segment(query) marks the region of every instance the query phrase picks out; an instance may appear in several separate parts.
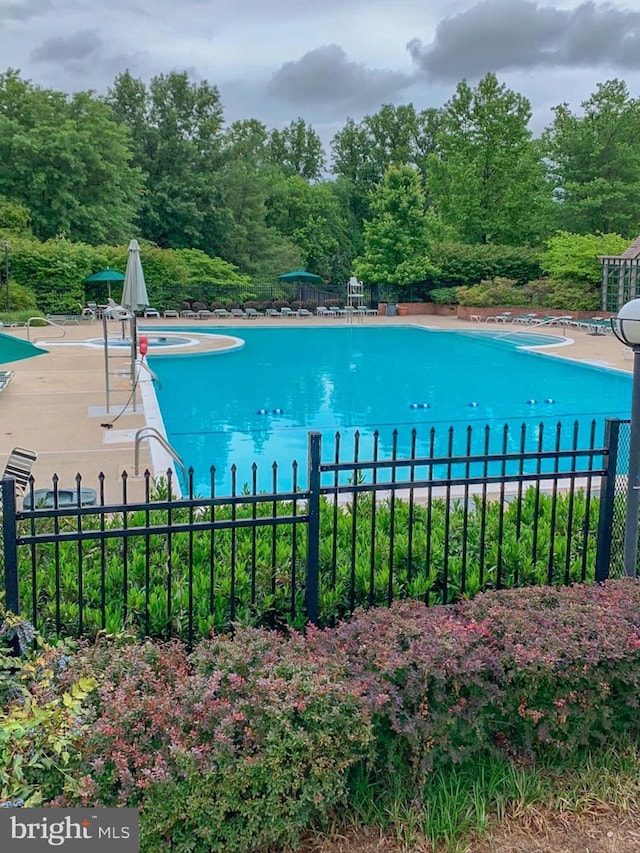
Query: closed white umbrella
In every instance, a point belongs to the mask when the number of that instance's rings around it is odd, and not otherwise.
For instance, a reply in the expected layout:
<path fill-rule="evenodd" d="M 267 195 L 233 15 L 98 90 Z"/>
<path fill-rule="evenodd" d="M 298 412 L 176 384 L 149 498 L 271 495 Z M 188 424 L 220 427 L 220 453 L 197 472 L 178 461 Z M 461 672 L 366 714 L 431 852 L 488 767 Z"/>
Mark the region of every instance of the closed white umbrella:
<path fill-rule="evenodd" d="M 126 268 L 121 305 L 133 311 L 140 311 L 149 306 L 149 302 L 144 275 L 140 258 L 140 249 L 137 240 L 132 239 L 128 248 L 129 254 Z"/>

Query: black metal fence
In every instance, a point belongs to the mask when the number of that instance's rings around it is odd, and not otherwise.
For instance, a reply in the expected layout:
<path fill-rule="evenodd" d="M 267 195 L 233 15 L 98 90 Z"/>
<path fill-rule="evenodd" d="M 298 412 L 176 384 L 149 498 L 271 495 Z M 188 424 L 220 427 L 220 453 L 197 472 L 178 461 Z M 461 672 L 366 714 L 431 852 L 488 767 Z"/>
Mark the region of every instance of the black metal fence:
<path fill-rule="evenodd" d="M 413 429 L 408 454 L 398 455 L 398 433 L 394 430 L 390 452 L 382 455 L 377 432 L 369 459 L 361 459 L 359 433 L 345 460 L 340 435 L 336 435 L 329 460 L 323 458 L 321 433 L 310 433 L 305 473 L 294 463 L 290 491 L 278 490 L 277 466 L 273 465 L 273 490 L 259 493 L 256 464 L 249 485 L 239 488 L 234 467 L 229 495 L 216 495 L 214 467 L 209 497 L 194 494 L 192 471 L 183 497 L 176 498 L 171 476 L 155 485 L 147 471 L 144 501 L 128 500 L 128 476 L 123 474 L 121 502 L 105 503 L 104 477 L 100 476 L 97 506 L 81 506 L 84 482 L 78 474 L 75 504 L 63 507 L 56 477 L 49 506 L 38 506 L 34 481 L 23 508 L 17 506 L 13 480 L 2 479 L 5 598 L 7 607 L 27 617 L 46 635 L 85 635 L 129 629 L 146 636 L 179 636 L 190 642 L 212 630 L 228 630 L 234 623 L 303 627 L 308 621 L 328 626 L 360 606 L 372 607 L 410 596 L 430 604 L 445 603 L 492 588 L 602 580 L 609 576 L 612 549 L 617 554 L 616 491 L 620 421 L 610 420 L 602 447 L 595 444 L 595 422 L 586 441 L 580 442 L 577 422 L 567 434 L 558 423 L 548 450 L 543 425 L 537 426 L 535 448 L 527 446 L 527 429 L 465 429 L 462 453 L 452 427 L 439 443 L 434 429 L 426 436 L 426 454 Z"/>

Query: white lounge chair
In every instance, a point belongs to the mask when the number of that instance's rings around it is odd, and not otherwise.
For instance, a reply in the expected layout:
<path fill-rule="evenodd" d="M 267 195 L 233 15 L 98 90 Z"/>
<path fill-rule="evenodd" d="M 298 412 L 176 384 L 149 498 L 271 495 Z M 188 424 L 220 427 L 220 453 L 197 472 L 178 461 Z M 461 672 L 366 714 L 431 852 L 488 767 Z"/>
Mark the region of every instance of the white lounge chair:
<path fill-rule="evenodd" d="M 0 371 L 0 391 L 3 391 L 8 385 L 14 376 L 14 371 L 10 370 L 4 371 Z"/>
<path fill-rule="evenodd" d="M 13 478 L 15 481 L 15 489 L 18 494 L 23 495 L 27 488 L 32 467 L 37 458 L 37 453 L 31 450 L 19 447 L 15 447 L 11 452 L 8 459 L 3 473 L 2 478 Z"/>

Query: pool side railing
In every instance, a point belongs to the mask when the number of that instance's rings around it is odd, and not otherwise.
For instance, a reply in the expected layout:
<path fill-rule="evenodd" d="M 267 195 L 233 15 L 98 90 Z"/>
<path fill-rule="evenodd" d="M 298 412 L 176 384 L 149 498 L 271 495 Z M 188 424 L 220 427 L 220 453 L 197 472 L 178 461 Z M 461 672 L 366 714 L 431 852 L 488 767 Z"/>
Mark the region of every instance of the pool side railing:
<path fill-rule="evenodd" d="M 346 459 L 340 434 L 324 451 L 322 434 L 310 432 L 305 470 L 294 461 L 287 490 L 278 487 L 279 465 L 271 466 L 271 489 L 260 491 L 257 464 L 252 465 L 250 483 L 243 484 L 234 465 L 228 495 L 216 492 L 216 467 L 211 467 L 209 496 L 196 494 L 194 471 L 189 469 L 181 497 L 176 496 L 173 471 L 157 483 L 147 470 L 143 501 L 128 500 L 126 472 L 122 476 L 122 497 L 119 503 L 105 503 L 104 474 L 98 477 L 98 490 L 85 489 L 86 481 L 78 474 L 73 505 L 64 504 L 55 476 L 50 491 L 37 489 L 33 476 L 23 505 L 19 507 L 12 478 L 1 480 L 5 607 L 27 618 L 46 635 L 94 636 L 98 632 L 132 631 L 141 636 L 184 639 L 188 644 L 213 630 L 232 630 L 235 623 L 302 628 L 307 624 L 331 625 L 360 607 L 387 605 L 399 598 L 417 598 L 429 605 L 450 603 L 488 589 L 601 581 L 619 572 L 629 422 L 609 419 L 603 443 L 596 442 L 594 421 L 587 440 L 579 443 L 577 423 L 567 440 L 558 424 L 552 449 L 543 448 L 542 431 L 535 449 L 525 449 L 524 431 L 515 450 L 508 426 L 501 431 L 497 450 L 492 450 L 491 431 L 487 426 L 480 451 L 473 450 L 471 431 L 467 431 L 463 453 L 456 452 L 453 429 L 447 431 L 445 447 L 439 453 L 433 432 L 422 456 L 416 430 L 412 430 L 409 453 L 400 456 L 396 430 L 389 451 L 382 454 L 377 433 L 370 458 L 362 459 L 358 433 Z M 94 493 L 94 503 L 82 505 L 84 495 Z M 39 506 L 37 492 L 48 497 Z"/>

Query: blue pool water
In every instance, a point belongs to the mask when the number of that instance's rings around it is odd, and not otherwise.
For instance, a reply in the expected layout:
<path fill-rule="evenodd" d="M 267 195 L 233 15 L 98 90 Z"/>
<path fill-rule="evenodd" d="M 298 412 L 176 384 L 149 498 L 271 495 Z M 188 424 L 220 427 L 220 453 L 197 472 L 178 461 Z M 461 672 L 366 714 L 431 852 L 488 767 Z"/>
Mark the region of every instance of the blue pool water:
<path fill-rule="evenodd" d="M 399 428 L 398 456 L 409 454 L 411 428 L 418 428 L 418 455 L 428 452 L 430 427 L 436 428 L 436 452 L 447 452 L 447 427 L 455 426 L 454 452 L 464 453 L 466 425 L 474 425 L 474 451 L 481 452 L 485 423 L 493 424 L 493 449 L 499 452 L 505 422 L 513 427 L 508 450 L 519 450 L 520 424 L 527 423 L 527 449 L 536 450 L 540 422 L 544 422 L 544 448 L 554 449 L 556 422 L 564 423 L 564 446 L 569 446 L 573 421 L 580 422 L 579 446 L 587 446 L 591 419 L 598 421 L 597 442 L 603 441 L 605 417 L 628 417 L 631 394 L 631 377 L 625 374 L 555 358 L 517 348 L 516 343 L 531 344 L 531 336 L 442 332 L 409 327 L 337 327 L 245 328 L 223 329 L 245 340 L 245 347 L 228 353 L 150 358 L 150 364 L 161 380 L 158 397 L 169 440 L 195 472 L 196 489 L 203 494 L 210 490 L 209 466 L 216 465 L 216 487 L 220 493 L 228 491 L 231 464 L 238 466 L 237 486 L 251 482 L 251 464 L 258 462 L 258 488 L 268 490 L 272 483 L 272 462 L 279 463 L 278 486 L 291 487 L 291 460 L 300 462 L 299 484 L 306 484 L 307 432 L 318 429 L 323 435 L 323 461 L 333 460 L 333 437 L 338 429 L 342 435 L 342 459 L 351 460 L 354 430 L 362 433 L 360 459 L 371 458 L 373 431 L 380 430 L 380 456 L 390 453 L 393 427 Z M 428 402 L 428 408 L 411 408 Z"/>

